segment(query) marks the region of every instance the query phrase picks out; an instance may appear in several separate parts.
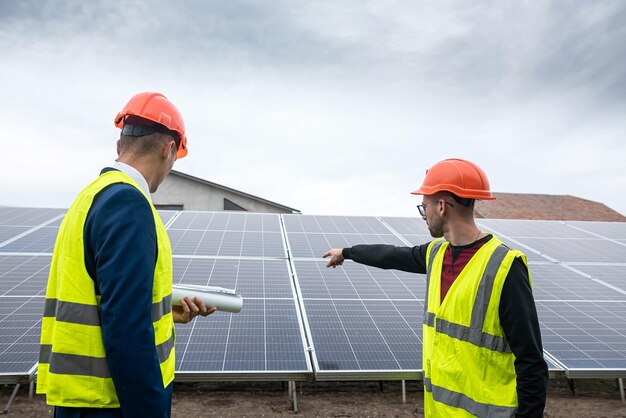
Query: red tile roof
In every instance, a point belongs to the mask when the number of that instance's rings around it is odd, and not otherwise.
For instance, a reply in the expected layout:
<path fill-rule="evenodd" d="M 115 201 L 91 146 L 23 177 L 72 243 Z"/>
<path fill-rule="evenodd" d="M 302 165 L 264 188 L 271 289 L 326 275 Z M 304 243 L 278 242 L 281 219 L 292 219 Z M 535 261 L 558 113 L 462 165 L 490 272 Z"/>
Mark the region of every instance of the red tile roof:
<path fill-rule="evenodd" d="M 491 201 L 477 201 L 475 208 L 475 218 L 510 219 L 551 220 L 605 221 L 614 222 L 626 222 L 626 217 L 601 203 L 567 195 L 524 194 L 508 193 L 493 193 L 497 200 Z"/>

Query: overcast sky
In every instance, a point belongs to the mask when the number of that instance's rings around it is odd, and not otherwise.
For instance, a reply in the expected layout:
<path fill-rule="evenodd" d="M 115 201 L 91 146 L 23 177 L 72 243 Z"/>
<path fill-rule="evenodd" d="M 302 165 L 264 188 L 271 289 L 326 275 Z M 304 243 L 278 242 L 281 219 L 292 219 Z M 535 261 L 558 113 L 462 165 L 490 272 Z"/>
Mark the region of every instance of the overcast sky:
<path fill-rule="evenodd" d="M 427 168 L 443 158 L 460 157 L 474 161 L 487 172 L 493 191 L 570 195 L 601 202 L 626 215 L 626 2 L 622 1 L 344 1 L 49 1 L 0 1 L 0 116 L 4 154 L 0 166 L 0 205 L 67 208 L 78 192 L 116 158 L 114 117 L 131 96 L 142 91 L 161 91 L 179 107 L 187 125 L 189 155 L 177 162 L 174 169 L 314 214 L 418 216 L 415 206 L 422 198 L 408 194 L 419 186 Z"/>

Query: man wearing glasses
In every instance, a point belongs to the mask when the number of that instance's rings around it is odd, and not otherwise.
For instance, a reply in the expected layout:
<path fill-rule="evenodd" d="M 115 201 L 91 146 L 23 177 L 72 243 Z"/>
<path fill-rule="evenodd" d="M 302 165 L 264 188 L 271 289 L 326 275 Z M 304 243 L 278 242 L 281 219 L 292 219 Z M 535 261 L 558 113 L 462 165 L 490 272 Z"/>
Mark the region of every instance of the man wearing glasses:
<path fill-rule="evenodd" d="M 495 235 L 478 230 L 473 217 L 475 200 L 494 200 L 486 174 L 475 163 L 460 159 L 448 159 L 439 162 L 429 169 L 421 187 L 411 194 L 423 195 L 423 202 L 417 207 L 435 240 L 415 247 L 398 247 L 390 245 L 356 245 L 350 248 L 328 250 L 323 257 L 330 257 L 326 267 L 339 267 L 346 259 L 376 267 L 426 274 L 426 292 L 423 329 L 424 408 L 426 417 L 542 417 L 546 398 L 548 370 L 543 357 L 540 331 L 525 254 L 506 247 Z"/>

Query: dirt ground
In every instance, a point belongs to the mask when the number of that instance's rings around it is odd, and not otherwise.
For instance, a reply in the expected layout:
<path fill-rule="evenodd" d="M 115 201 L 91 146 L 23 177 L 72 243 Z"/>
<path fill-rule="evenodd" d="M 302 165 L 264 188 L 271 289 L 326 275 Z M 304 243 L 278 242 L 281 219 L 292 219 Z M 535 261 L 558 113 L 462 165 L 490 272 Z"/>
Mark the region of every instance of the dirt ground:
<path fill-rule="evenodd" d="M 276 416 L 323 417 L 423 417 L 422 390 L 420 382 L 407 382 L 407 403 L 402 404 L 401 382 L 386 381 L 381 386 L 380 382 L 297 382 L 298 412 L 294 412 L 288 394 L 288 384 L 279 382 L 235 382 L 175 383 L 172 416 L 177 418 L 208 417 L 272 417 Z M 616 379 L 598 380 L 575 380 L 575 395 L 572 394 L 564 378 L 553 378 L 550 382 L 545 418 L 626 418 L 626 405 L 621 402 Z M 28 397 L 28 387 L 23 385 L 8 413 L 8 417 L 45 417 L 53 414 L 40 395 L 30 401 Z M 13 388 L 12 386 L 0 386 L 0 407 L 4 409 Z"/>

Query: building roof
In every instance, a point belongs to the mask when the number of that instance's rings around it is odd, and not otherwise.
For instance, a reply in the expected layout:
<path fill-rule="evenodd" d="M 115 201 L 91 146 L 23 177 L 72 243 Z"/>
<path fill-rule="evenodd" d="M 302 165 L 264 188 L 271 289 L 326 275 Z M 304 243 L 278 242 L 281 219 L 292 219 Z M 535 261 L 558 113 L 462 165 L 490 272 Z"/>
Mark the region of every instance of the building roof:
<path fill-rule="evenodd" d="M 626 222 L 626 217 L 601 203 L 567 195 L 526 194 L 506 193 L 493 193 L 497 200 L 489 201 L 476 201 L 475 216 L 479 218 L 508 219 L 551 220 L 603 221 L 612 222 Z"/>
<path fill-rule="evenodd" d="M 300 213 L 301 211 L 297 209 L 293 208 L 256 196 L 234 189 L 212 182 L 183 173 L 175 170 L 171 170 L 169 175 L 173 175 L 193 181 L 212 187 L 235 194 L 267 204 L 275 206 L 287 211 L 297 212 Z"/>

